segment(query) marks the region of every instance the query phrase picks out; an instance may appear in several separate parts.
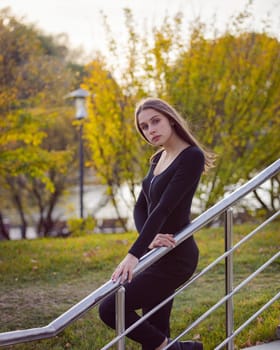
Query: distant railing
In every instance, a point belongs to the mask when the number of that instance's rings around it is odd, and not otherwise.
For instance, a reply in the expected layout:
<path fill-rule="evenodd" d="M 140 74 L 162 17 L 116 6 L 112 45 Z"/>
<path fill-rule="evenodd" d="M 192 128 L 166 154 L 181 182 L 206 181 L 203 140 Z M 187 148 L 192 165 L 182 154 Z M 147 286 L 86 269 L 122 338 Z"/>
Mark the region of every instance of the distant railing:
<path fill-rule="evenodd" d="M 278 252 L 246 279 L 242 281 L 239 285 L 233 288 L 233 267 L 232 254 L 238 247 L 256 234 L 261 229 L 273 220 L 280 214 L 280 210 L 273 215 L 235 245 L 232 247 L 232 211 L 231 207 L 238 201 L 261 185 L 266 181 L 280 172 L 280 158 L 272 164 L 252 179 L 202 214 L 194 220 L 184 229 L 175 236 L 176 246 L 180 244 L 197 231 L 213 220 L 218 216 L 225 213 L 225 253 L 219 257 L 176 291 L 175 293 L 159 304 L 135 323 L 127 329 L 124 329 L 124 302 L 125 294 L 124 289 L 120 283 L 107 282 L 71 308 L 48 325 L 44 327 L 0 333 L 0 346 L 4 346 L 47 338 L 56 336 L 59 333 L 66 327 L 99 303 L 110 294 L 116 293 L 117 305 L 117 336 L 101 349 L 104 350 L 117 343 L 119 350 L 124 349 L 125 343 L 125 335 L 154 313 L 170 300 L 176 296 L 220 262 L 225 259 L 226 264 L 225 279 L 225 283 L 226 295 L 190 325 L 168 345 L 165 349 L 169 348 L 173 343 L 187 333 L 205 319 L 222 304 L 226 303 L 226 339 L 214 349 L 218 350 L 226 346 L 228 350 L 234 350 L 234 338 L 252 321 L 280 297 L 280 292 L 273 297 L 245 322 L 238 329 L 234 330 L 233 296 L 259 273 L 267 267 L 280 256 L 280 252 Z M 135 276 L 140 273 L 170 251 L 173 248 L 168 248 L 162 247 L 151 251 L 141 259 L 134 272 Z"/>

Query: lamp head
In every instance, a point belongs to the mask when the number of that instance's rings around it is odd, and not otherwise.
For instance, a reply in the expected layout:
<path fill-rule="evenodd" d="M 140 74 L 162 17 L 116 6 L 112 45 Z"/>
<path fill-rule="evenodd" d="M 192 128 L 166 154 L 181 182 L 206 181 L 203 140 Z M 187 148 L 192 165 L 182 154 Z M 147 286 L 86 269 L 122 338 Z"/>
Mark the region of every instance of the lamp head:
<path fill-rule="evenodd" d="M 86 107 L 85 102 L 86 97 L 89 96 L 89 92 L 88 91 L 81 88 L 78 89 L 70 93 L 65 97 L 68 98 L 72 98 L 75 100 L 76 112 L 76 119 L 80 120 L 85 118 L 87 115 Z"/>

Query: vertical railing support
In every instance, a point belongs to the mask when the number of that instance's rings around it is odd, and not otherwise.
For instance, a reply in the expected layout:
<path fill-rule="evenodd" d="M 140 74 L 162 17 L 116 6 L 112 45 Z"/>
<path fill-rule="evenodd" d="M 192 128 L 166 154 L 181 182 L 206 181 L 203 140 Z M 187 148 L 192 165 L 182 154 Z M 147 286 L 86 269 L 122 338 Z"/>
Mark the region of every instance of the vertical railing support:
<path fill-rule="evenodd" d="M 83 121 L 80 122 L 79 139 L 79 148 L 80 168 L 79 180 L 80 192 L 80 218 L 84 219 L 84 205 L 83 201 L 84 193 L 84 162 L 83 135 Z"/>
<path fill-rule="evenodd" d="M 226 252 L 232 249 L 233 243 L 233 211 L 230 207 L 225 213 L 225 250 Z M 225 289 L 226 295 L 230 294 L 233 289 L 233 255 L 229 254 L 226 258 L 225 263 Z M 232 335 L 234 331 L 234 318 L 233 311 L 234 313 L 233 304 L 233 296 L 226 301 L 226 336 L 228 337 Z M 227 350 L 234 350 L 234 341 L 232 338 L 227 344 Z"/>
<path fill-rule="evenodd" d="M 125 328 L 125 289 L 122 285 L 122 287 L 120 287 L 116 293 L 116 330 L 117 336 L 121 335 L 124 332 Z M 117 350 L 124 350 L 125 348 L 125 337 L 122 337 L 118 342 L 117 346 Z"/>

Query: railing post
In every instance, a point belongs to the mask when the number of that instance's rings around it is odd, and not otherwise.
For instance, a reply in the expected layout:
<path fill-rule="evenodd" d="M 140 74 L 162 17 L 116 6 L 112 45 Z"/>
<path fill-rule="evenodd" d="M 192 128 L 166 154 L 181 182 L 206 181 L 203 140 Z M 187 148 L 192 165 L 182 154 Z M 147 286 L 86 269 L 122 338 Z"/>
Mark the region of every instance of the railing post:
<path fill-rule="evenodd" d="M 230 207 L 225 213 L 225 250 L 226 252 L 232 249 L 233 243 L 233 211 Z M 226 295 L 232 292 L 233 288 L 233 255 L 231 254 L 226 257 L 225 264 L 225 289 Z M 232 335 L 234 331 L 234 323 L 233 296 L 226 301 L 226 336 L 228 337 Z M 234 341 L 232 338 L 227 344 L 227 350 L 234 350 Z"/>
<path fill-rule="evenodd" d="M 120 287 L 116 293 L 116 330 L 117 336 L 121 335 L 124 332 L 125 328 L 125 289 L 122 285 L 122 287 Z M 125 337 L 123 337 L 118 341 L 117 348 L 119 350 L 124 350 L 125 348 Z"/>

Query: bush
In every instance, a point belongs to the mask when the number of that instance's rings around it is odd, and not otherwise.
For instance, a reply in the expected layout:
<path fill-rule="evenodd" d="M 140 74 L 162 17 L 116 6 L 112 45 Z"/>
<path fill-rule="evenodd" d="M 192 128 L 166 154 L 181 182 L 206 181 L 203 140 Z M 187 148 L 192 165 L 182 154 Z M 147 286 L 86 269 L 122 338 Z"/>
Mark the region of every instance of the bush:
<path fill-rule="evenodd" d="M 80 218 L 72 218 L 67 221 L 68 226 L 70 233 L 72 237 L 77 237 L 84 236 L 88 234 L 92 234 L 93 233 L 96 226 L 96 221 L 93 217 L 88 217 L 84 219 Z"/>

